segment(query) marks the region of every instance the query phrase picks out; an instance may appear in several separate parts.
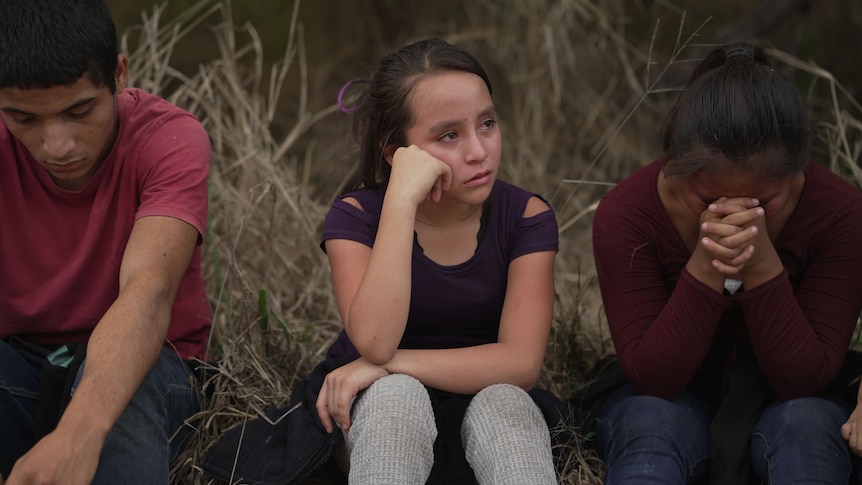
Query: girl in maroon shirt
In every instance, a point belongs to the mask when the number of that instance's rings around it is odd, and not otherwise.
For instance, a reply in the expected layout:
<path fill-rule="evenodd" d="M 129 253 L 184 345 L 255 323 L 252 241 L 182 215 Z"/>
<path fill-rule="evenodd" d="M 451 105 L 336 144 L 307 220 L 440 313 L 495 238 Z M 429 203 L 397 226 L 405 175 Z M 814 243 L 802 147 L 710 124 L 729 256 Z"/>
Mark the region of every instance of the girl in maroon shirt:
<path fill-rule="evenodd" d="M 594 249 L 600 286 L 619 363 L 629 383 L 608 396 L 596 420 L 597 442 L 607 465 L 606 483 L 692 483 L 709 476 L 713 483 L 745 483 L 752 477 L 772 483 L 826 481 L 845 484 L 851 472 L 851 453 L 839 430 L 850 414 L 850 405 L 828 392 L 841 369 L 862 304 L 862 198 L 856 189 L 824 168 L 807 161 L 808 129 L 803 105 L 794 84 L 770 65 L 763 48 L 743 43 L 715 48 L 696 68 L 670 116 L 664 139 L 665 158 L 642 168 L 609 192 L 599 206 L 594 221 Z"/>

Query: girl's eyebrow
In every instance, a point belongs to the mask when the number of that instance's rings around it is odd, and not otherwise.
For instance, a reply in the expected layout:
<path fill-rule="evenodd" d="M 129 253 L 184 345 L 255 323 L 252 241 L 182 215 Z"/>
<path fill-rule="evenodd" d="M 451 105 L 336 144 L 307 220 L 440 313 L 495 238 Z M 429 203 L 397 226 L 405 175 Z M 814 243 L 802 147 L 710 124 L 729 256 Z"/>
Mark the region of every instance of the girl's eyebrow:
<path fill-rule="evenodd" d="M 429 132 L 434 133 L 446 130 L 450 128 L 458 125 L 463 122 L 460 120 L 443 120 L 433 125 L 429 128 Z M 479 113 L 478 118 L 484 118 L 490 116 L 496 116 L 496 108 L 492 105 L 483 110 Z"/>

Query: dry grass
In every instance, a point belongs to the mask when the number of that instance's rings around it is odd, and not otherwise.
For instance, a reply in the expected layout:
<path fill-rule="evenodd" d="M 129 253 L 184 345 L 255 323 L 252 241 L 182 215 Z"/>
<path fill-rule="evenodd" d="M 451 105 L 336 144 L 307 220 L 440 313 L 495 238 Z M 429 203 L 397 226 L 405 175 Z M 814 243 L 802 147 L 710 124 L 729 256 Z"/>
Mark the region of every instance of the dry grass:
<path fill-rule="evenodd" d="M 350 165 L 347 122 L 333 104 L 334 94 L 322 105 L 312 94 L 323 87 L 333 93 L 350 77 L 341 78 L 321 59 L 314 84 L 308 78 L 315 61 L 308 59 L 297 5 L 283 57 L 270 68 L 254 26 L 233 23 L 229 1 L 199 0 L 180 18 L 164 19 L 160 8 L 144 13 L 142 26 L 123 35 L 123 49 L 131 54 L 132 84 L 160 94 L 199 116 L 213 140 L 210 218 L 205 244 L 205 272 L 216 319 L 210 349 L 220 363 L 205 386 L 212 393 L 201 416 L 196 441 L 173 471 L 173 483 L 212 483 L 199 467 L 207 448 L 226 427 L 285 404 L 292 384 L 320 360 L 340 329 L 325 257 L 318 247 L 320 226 L 331 200 Z M 511 0 L 469 3 L 459 25 L 414 29 L 423 36 L 436 35 L 466 47 L 483 61 L 495 83 L 495 100 L 500 110 L 505 138 L 501 177 L 547 196 L 558 213 L 561 245 L 557 260 L 557 306 L 541 385 L 564 397 L 584 382 L 593 361 L 611 351 L 595 280 L 590 243 L 590 217 L 601 195 L 613 184 L 657 155 L 657 130 L 677 88 L 670 80 L 704 49 L 693 42 L 701 27 L 687 25 L 683 16 L 677 19 L 676 40 L 666 53 L 654 43 L 656 37 L 632 40 L 626 36 L 623 0 Z M 817 66 L 774 51 L 775 59 L 815 80 L 807 96 L 817 119 L 815 155 L 860 185 L 860 109 L 830 74 Z M 219 55 L 202 60 L 197 71 L 185 74 L 171 66 L 171 52 L 195 47 L 184 43 L 188 31 L 208 25 Z M 601 484 L 601 465 L 592 453 L 585 452 L 568 468 L 563 483 Z M 384 52 L 360 52 L 369 65 Z"/>

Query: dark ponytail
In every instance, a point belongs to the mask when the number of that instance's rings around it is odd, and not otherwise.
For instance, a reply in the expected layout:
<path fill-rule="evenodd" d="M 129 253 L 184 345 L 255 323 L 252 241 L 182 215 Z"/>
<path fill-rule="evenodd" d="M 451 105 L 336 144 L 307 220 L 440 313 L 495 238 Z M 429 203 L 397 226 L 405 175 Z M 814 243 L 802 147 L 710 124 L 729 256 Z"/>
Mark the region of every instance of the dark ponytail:
<path fill-rule="evenodd" d="M 716 161 L 727 160 L 736 163 L 745 163 L 759 174 L 779 177 L 798 173 L 803 169 L 808 158 L 808 129 L 804 106 L 795 84 L 783 74 L 772 67 L 769 58 L 762 47 L 746 43 L 734 43 L 714 49 L 694 69 L 687 85 L 670 115 L 664 135 L 663 146 L 665 155 L 672 160 L 665 166 L 665 174 L 686 176 L 713 168 Z"/>

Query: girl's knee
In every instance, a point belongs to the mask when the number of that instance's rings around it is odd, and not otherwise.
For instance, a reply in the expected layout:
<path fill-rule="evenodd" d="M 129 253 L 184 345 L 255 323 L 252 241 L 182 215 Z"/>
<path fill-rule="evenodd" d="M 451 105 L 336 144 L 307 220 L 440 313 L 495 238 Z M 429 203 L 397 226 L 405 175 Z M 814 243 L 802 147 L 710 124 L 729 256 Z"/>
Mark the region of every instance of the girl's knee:
<path fill-rule="evenodd" d="M 527 392 L 519 387 L 509 384 L 501 383 L 489 386 L 479 391 L 471 401 L 470 407 L 486 405 L 488 403 L 510 403 L 516 406 L 524 405 L 528 403 L 533 404 L 532 399 Z"/>
<path fill-rule="evenodd" d="M 762 425 L 773 426 L 779 428 L 805 426 L 820 426 L 829 428 L 844 423 L 849 415 L 849 411 L 836 402 L 819 397 L 801 397 L 779 403 L 765 410 L 761 416 L 758 426 Z"/>
<path fill-rule="evenodd" d="M 490 428 L 518 433 L 530 432 L 534 430 L 541 430 L 542 434 L 547 434 L 547 425 L 538 407 L 527 392 L 516 386 L 508 384 L 495 384 L 480 391 L 471 401 L 466 411 L 464 423 L 468 429 Z"/>
<path fill-rule="evenodd" d="M 618 408 L 614 412 L 618 419 L 634 425 L 638 423 L 652 427 L 665 427 L 672 424 L 688 422 L 696 418 L 689 407 L 657 397 L 640 395 L 632 397 L 618 404 Z"/>
<path fill-rule="evenodd" d="M 685 443 L 692 447 L 701 448 L 708 446 L 709 416 L 702 415 L 698 409 L 679 403 L 652 396 L 636 395 L 626 398 L 604 409 L 596 422 L 597 440 L 605 446 L 620 439 L 626 442 L 634 441 L 653 443 L 656 447 L 660 444 Z"/>
<path fill-rule="evenodd" d="M 434 423 L 434 415 L 429 395 L 424 386 L 415 378 L 402 374 L 393 374 L 379 379 L 357 396 L 352 412 L 354 426 L 365 421 L 373 421 L 379 424 L 389 422 L 394 425 L 425 428 L 428 433 L 436 431 Z"/>
<path fill-rule="evenodd" d="M 541 412 L 528 393 L 514 385 L 498 384 L 483 389 L 472 399 L 465 416 L 461 431 L 461 435 L 466 457 L 475 473 L 479 483 L 556 483 L 549 430 Z"/>
<path fill-rule="evenodd" d="M 413 377 L 402 374 L 392 374 L 379 379 L 357 396 L 356 406 L 372 407 L 379 410 L 388 409 L 395 411 L 403 410 L 404 412 L 421 413 L 431 413 L 431 407 L 430 398 L 423 384 Z"/>
<path fill-rule="evenodd" d="M 496 419 L 504 419 L 508 416 L 515 416 L 519 417 L 525 414 L 533 414 L 541 417 L 540 411 L 528 393 L 519 387 L 509 384 L 494 384 L 483 389 L 473 397 L 467 409 L 467 416 L 478 415 L 494 415 Z"/>

